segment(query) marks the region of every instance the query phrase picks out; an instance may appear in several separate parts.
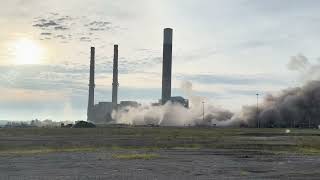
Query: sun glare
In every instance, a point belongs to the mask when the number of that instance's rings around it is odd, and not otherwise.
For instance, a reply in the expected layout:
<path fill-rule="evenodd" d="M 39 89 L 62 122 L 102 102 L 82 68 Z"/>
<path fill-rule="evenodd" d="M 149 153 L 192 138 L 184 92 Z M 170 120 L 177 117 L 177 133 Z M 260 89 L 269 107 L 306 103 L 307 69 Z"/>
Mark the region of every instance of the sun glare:
<path fill-rule="evenodd" d="M 40 64 L 43 57 L 43 48 L 37 43 L 31 40 L 27 39 L 23 39 L 16 41 L 13 45 L 15 59 L 14 62 L 16 64 Z"/>

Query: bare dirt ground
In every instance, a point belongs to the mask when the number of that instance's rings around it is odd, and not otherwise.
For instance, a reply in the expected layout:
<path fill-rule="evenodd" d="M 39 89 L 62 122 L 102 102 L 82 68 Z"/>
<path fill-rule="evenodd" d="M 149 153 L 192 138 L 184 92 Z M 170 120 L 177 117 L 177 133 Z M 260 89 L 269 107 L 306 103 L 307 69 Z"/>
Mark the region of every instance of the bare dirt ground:
<path fill-rule="evenodd" d="M 45 129 L 37 130 L 8 130 L 0 129 L 0 179 L 17 180 L 23 179 L 47 180 L 74 179 L 78 180 L 97 179 L 163 179 L 167 180 L 172 179 L 320 179 L 320 153 L 319 149 L 320 133 L 316 130 L 296 130 L 291 134 L 283 133 L 285 130 L 207 129 L 107 129 L 79 130 L 49 130 Z M 142 155 L 139 159 L 133 155 Z M 148 154 L 155 155 L 149 159 Z"/>

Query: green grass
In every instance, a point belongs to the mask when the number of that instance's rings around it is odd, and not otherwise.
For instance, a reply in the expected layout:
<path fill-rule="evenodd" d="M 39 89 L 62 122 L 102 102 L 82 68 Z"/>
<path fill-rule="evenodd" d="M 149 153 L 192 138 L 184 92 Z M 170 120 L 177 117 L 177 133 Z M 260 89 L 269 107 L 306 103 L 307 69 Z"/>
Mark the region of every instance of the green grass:
<path fill-rule="evenodd" d="M 241 170 L 240 173 L 241 176 L 248 176 L 249 172 Z"/>
<path fill-rule="evenodd" d="M 49 147 L 47 148 L 29 149 L 18 149 L 6 150 L 0 151 L 0 155 L 26 155 L 31 154 L 29 155 L 38 154 L 54 153 L 65 152 L 92 152 L 97 151 L 97 149 L 92 147 L 78 147 L 60 148 L 49 148 Z"/>
<path fill-rule="evenodd" d="M 302 147 L 298 149 L 298 153 L 299 152 L 303 154 L 314 155 L 320 155 L 320 149 L 318 148 L 306 147 Z"/>
<path fill-rule="evenodd" d="M 230 128 L 181 128 L 167 127 L 155 128 L 131 127 L 125 128 L 105 127 L 107 128 L 83 129 L 38 128 L 22 129 L 0 129 L 0 155 L 5 154 L 29 154 L 40 153 L 63 152 L 100 151 L 143 150 L 156 150 L 165 149 L 188 150 L 211 149 L 248 150 L 261 151 L 265 151 L 277 153 L 289 153 L 316 154 L 320 155 L 320 130 L 304 129 L 292 129 L 290 133 L 285 133 L 286 129 L 252 129 Z"/>
<path fill-rule="evenodd" d="M 146 160 L 150 160 L 158 158 L 160 158 L 160 155 L 156 154 L 150 154 L 145 153 L 141 154 L 114 154 L 111 156 L 115 159 L 126 160 L 134 160 L 139 159 Z"/>

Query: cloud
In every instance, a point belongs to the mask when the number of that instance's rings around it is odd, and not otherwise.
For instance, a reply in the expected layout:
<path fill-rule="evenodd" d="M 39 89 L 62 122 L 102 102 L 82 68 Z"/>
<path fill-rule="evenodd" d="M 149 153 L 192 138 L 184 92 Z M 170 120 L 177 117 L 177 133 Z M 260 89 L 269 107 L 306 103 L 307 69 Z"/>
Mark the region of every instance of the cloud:
<path fill-rule="evenodd" d="M 85 26 L 95 26 L 104 27 L 111 24 L 111 22 L 103 21 L 94 21 L 90 23 Z"/>
<path fill-rule="evenodd" d="M 33 102 L 31 103 L 37 102 L 48 103 L 53 102 L 60 101 L 66 98 L 67 98 L 64 93 L 51 91 L 43 91 L 39 90 L 35 91 L 34 90 L 16 89 L 12 88 L 8 89 L 4 88 L 0 88 L 0 89 L 3 94 L 6 94 L 6 96 L 1 96 L 0 99 L 1 102 L 9 103 L 10 102 Z"/>
<path fill-rule="evenodd" d="M 107 29 L 108 28 L 89 28 L 90 31 L 103 31 Z"/>
<path fill-rule="evenodd" d="M 60 39 L 66 40 L 67 38 L 65 37 L 69 37 L 68 41 L 69 40 L 70 40 L 69 34 L 62 34 L 60 33 L 71 29 L 72 27 L 72 22 L 75 20 L 69 16 L 61 16 L 60 14 L 56 13 L 49 13 L 47 16 L 34 18 L 33 27 L 38 28 L 42 31 L 40 34 L 40 38 L 41 40 Z M 53 36 L 49 38 L 48 36 L 51 36 L 52 34 Z"/>
<path fill-rule="evenodd" d="M 37 22 L 39 23 L 32 25 L 35 27 L 45 28 L 58 26 L 59 24 L 52 20 L 48 20 L 42 19 Z"/>
<path fill-rule="evenodd" d="M 23 89 L 38 90 L 51 90 L 53 87 L 55 90 L 82 89 L 86 86 L 82 81 L 85 77 L 88 70 L 80 66 L 70 67 L 71 66 L 55 65 L 22 65 L 20 66 L 0 66 L 0 69 L 2 73 L 0 77 L 0 83 L 2 87 Z"/>
<path fill-rule="evenodd" d="M 69 25 L 69 22 L 73 20 L 70 16 L 61 16 L 57 13 L 51 13 L 45 17 L 42 17 L 34 18 L 33 27 L 38 27 L 42 29 L 43 30 L 67 30 Z"/>
<path fill-rule="evenodd" d="M 310 65 L 310 63 L 306 56 L 303 55 L 303 54 L 299 54 L 296 56 L 291 57 L 290 61 L 287 66 L 288 66 L 288 69 L 291 70 L 305 71 Z"/>
<path fill-rule="evenodd" d="M 107 21 L 94 21 L 88 24 L 83 25 L 90 28 L 88 29 L 91 31 L 100 31 L 111 30 L 112 28 L 112 23 Z"/>
<path fill-rule="evenodd" d="M 2 87 L 19 89 L 38 90 L 53 90 L 67 92 L 71 90 L 86 94 L 89 74 L 89 67 L 84 65 L 77 65 L 69 64 L 67 65 L 32 65 L 10 66 L 0 66 L 0 69 L 2 73 L 0 77 L 0 83 Z M 138 94 L 146 94 L 150 97 L 161 88 L 161 72 L 157 73 L 146 73 L 144 72 L 140 73 L 130 69 L 126 69 L 131 73 L 121 72 L 120 76 L 122 83 L 122 89 L 126 87 L 130 89 L 131 88 L 139 87 L 140 89 Z M 262 84 L 267 82 L 258 77 L 243 77 L 233 78 L 228 76 L 216 75 L 189 75 L 181 74 L 176 77 L 179 80 L 188 80 L 192 82 L 204 84 L 219 84 L 242 85 L 247 86 L 256 84 L 259 82 Z M 96 68 L 96 80 L 98 89 L 104 89 L 110 87 L 107 81 L 111 80 L 112 74 L 112 64 L 101 63 L 97 63 Z M 225 89 L 226 94 L 227 92 L 245 95 L 252 94 L 253 90 L 236 89 L 233 85 Z M 130 92 L 128 89 L 126 96 L 135 96 L 137 92 Z M 198 90 L 196 91 L 208 94 L 211 91 Z M 137 84 L 133 85 L 129 82 L 135 79 Z M 148 90 L 140 90 L 145 88 L 146 89 L 154 88 L 154 90 L 151 89 L 150 92 L 145 92 Z M 211 89 L 213 94 L 222 93 Z M 140 80 L 143 85 L 142 86 L 138 86 Z M 148 82 L 150 82 L 152 86 L 148 86 Z M 276 83 L 273 81 L 269 81 L 269 83 Z"/>
<path fill-rule="evenodd" d="M 185 75 L 181 74 L 176 76 L 178 77 L 176 78 L 183 80 L 188 80 L 194 82 L 210 84 L 221 84 L 242 85 L 251 85 L 266 84 L 270 84 L 274 85 L 278 84 L 284 84 L 285 82 L 279 79 L 276 79 L 269 75 L 223 75 L 205 74 L 201 74 Z"/>
<path fill-rule="evenodd" d="M 53 34 L 52 33 L 44 32 L 39 35 L 45 36 L 49 36 Z"/>
<path fill-rule="evenodd" d="M 54 37 L 62 39 L 67 39 L 67 37 L 63 35 L 57 35 Z"/>
<path fill-rule="evenodd" d="M 69 28 L 62 26 L 55 26 L 54 29 L 57 30 L 68 30 Z"/>
<path fill-rule="evenodd" d="M 80 41 L 87 42 L 91 42 L 91 41 L 90 37 L 80 37 Z"/>
<path fill-rule="evenodd" d="M 62 39 L 66 42 L 73 40 L 77 40 L 83 42 L 90 42 L 94 40 L 99 42 L 101 38 L 100 39 L 101 32 L 106 31 L 113 31 L 121 28 L 118 26 L 114 26 L 110 21 L 98 20 L 93 20 L 92 21 L 93 17 L 86 17 L 84 16 L 80 17 L 74 16 L 72 17 L 68 15 L 62 15 L 58 13 L 50 13 L 40 17 L 34 18 L 33 27 L 38 28 L 41 30 L 40 36 L 48 36 L 50 32 L 53 36 L 54 34 L 53 39 Z M 42 40 L 50 39 L 47 37 L 43 38 L 41 37 Z M 67 38 L 61 38 L 64 37 L 69 37 Z M 69 33 L 72 32 L 72 35 Z"/>

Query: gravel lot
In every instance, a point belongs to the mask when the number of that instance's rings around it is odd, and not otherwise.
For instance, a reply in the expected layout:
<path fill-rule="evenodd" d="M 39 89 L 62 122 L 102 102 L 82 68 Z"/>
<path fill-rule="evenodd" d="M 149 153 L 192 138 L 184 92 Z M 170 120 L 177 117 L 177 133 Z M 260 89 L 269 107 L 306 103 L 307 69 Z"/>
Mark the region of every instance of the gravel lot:
<path fill-rule="evenodd" d="M 192 148 L 179 147 L 168 149 L 159 148 L 151 149 L 97 149 L 93 151 L 87 150 L 71 150 L 72 152 L 63 151 L 59 152 L 52 151 L 24 153 L 24 148 L 57 145 L 73 143 L 79 145 L 94 145 L 104 143 L 115 143 L 131 145 L 134 144 L 145 145 L 153 141 L 143 136 L 140 139 L 131 135 L 118 137 L 114 134 L 108 137 L 99 135 L 100 138 L 93 136 L 83 136 L 73 135 L 72 138 L 65 134 L 42 136 L 32 133 L 26 135 L 5 133 L 0 137 L 0 145 L 2 152 L 0 155 L 0 179 L 11 180 L 57 180 L 68 179 L 72 180 L 103 179 L 135 179 L 139 180 L 144 179 L 162 179 L 166 180 L 175 179 L 281 179 L 319 179 L 320 175 L 320 154 L 302 154 L 289 152 L 285 153 L 277 153 L 269 151 L 260 150 L 256 148 L 243 148 L 243 145 L 238 148 L 206 148 L 190 147 Z M 287 144 L 289 148 L 295 141 L 287 141 L 291 137 L 275 135 L 261 136 L 250 137 L 246 134 L 232 137 L 239 141 L 248 143 L 249 138 L 254 142 L 258 142 L 262 141 L 266 144 L 272 144 L 272 148 L 278 145 Z M 115 158 L 114 154 L 156 154 L 158 157 L 151 159 L 123 159 Z M 10 147 L 15 152 L 17 147 L 21 150 L 14 153 L 10 153 Z M 311 135 L 317 141 L 319 136 Z M 231 135 L 229 141 L 226 145 L 230 142 Z"/>
<path fill-rule="evenodd" d="M 148 160 L 139 159 L 131 160 L 123 160 L 112 158 L 112 153 L 144 153 L 146 152 L 135 151 L 80 153 L 54 153 L 34 155 L 12 156 L 0 157 L 0 169 L 1 179 L 19 180 L 22 179 L 51 179 L 122 179 L 135 179 L 139 180 L 144 179 L 238 179 L 280 179 L 319 179 L 320 175 L 320 156 L 303 156 L 263 154 L 256 152 L 243 151 L 243 152 L 228 151 L 200 150 L 160 150 L 151 152 L 161 155 L 159 158 Z"/>

